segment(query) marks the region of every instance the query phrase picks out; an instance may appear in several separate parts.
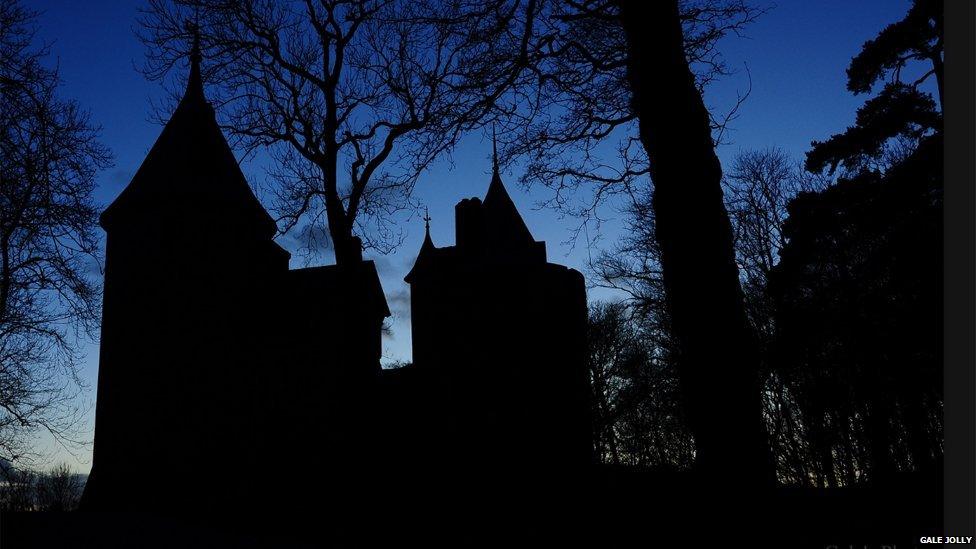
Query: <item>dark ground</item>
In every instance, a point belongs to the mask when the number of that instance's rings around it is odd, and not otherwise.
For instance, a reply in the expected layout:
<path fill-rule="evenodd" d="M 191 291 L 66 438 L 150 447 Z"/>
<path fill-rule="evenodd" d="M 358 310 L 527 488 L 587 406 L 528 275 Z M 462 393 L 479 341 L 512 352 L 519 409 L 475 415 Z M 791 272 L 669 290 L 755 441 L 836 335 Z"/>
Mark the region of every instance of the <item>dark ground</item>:
<path fill-rule="evenodd" d="M 0 515 L 0 549 L 65 547 L 86 548 L 238 547 L 242 548 L 363 546 L 416 543 L 420 546 L 481 546 L 564 545 L 602 547 L 629 546 L 636 542 L 642 547 L 729 547 L 906 548 L 919 546 L 920 535 L 942 535 L 942 478 L 901 477 L 885 487 L 864 486 L 836 489 L 780 488 L 736 494 L 698 486 L 690 475 L 605 470 L 587 482 L 563 483 L 554 488 L 521 484 L 518 492 L 504 493 L 504 488 L 481 492 L 489 495 L 470 497 L 459 485 L 442 491 L 416 484 L 397 486 L 382 497 L 363 491 L 342 505 L 325 495 L 321 510 L 285 509 L 276 513 L 242 511 L 231 516 L 209 515 L 205 518 L 141 513 L 9 513 Z"/>

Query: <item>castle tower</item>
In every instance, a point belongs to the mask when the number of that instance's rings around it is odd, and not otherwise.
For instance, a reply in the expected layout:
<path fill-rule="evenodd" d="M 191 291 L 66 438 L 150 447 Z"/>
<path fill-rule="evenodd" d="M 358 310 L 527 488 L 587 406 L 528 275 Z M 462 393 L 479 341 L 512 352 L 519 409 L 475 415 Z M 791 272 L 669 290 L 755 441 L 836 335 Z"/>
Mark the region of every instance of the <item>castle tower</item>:
<path fill-rule="evenodd" d="M 413 268 L 405 279 L 411 286 L 411 313 L 414 365 L 444 387 L 446 416 L 454 418 L 443 428 L 460 441 L 457 460 L 498 470 L 532 471 L 535 466 L 551 471 L 588 464 L 591 457 L 585 345 L 586 303 L 584 281 L 580 272 L 547 262 L 544 242 L 535 241 L 502 182 L 496 159 L 485 199 L 464 199 L 456 205 L 456 246 L 436 247 L 428 233 Z"/>
<path fill-rule="evenodd" d="M 277 227 L 250 189 L 204 95 L 200 69 L 200 50 L 195 46 L 186 90 L 174 113 L 131 182 L 101 216 L 100 222 L 107 234 L 105 285 L 99 368 L 93 467 L 82 505 L 97 509 L 208 508 L 216 497 L 233 498 L 233 480 L 256 422 L 249 403 L 259 371 L 261 333 L 272 322 L 263 315 L 271 305 L 268 288 L 275 274 L 287 272 L 289 254 L 272 241 Z"/>

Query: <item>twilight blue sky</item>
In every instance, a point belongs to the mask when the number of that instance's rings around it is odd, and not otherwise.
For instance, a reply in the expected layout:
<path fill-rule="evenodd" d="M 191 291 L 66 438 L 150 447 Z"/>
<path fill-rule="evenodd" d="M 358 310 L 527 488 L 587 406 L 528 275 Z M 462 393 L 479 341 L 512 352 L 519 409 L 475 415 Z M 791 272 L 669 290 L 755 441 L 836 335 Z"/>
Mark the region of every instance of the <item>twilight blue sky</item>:
<path fill-rule="evenodd" d="M 800 158 L 813 139 L 822 139 L 847 127 L 864 98 L 851 96 L 845 89 L 845 69 L 852 55 L 884 26 L 901 18 L 908 9 L 909 0 L 781 0 L 740 38 L 731 36 L 720 45 L 728 65 L 740 72 L 710 87 L 706 99 L 710 106 L 723 113 L 749 85 L 744 63 L 751 77 L 752 90 L 725 138 L 730 143 L 719 148 L 719 157 L 727 164 L 739 150 L 777 146 Z M 38 38 L 53 45 L 49 62 L 58 64 L 63 81 L 62 96 L 77 100 L 103 129 L 102 140 L 114 153 L 115 166 L 99 174 L 96 200 L 103 205 L 110 203 L 127 184 L 162 128 L 150 120 L 151 101 L 163 98 L 159 83 L 146 81 L 136 68 L 143 63 L 144 49 L 133 33 L 139 0 L 26 0 L 26 5 L 41 12 Z M 490 143 L 479 134 L 466 137 L 450 159 L 440 162 L 420 178 L 415 197 L 430 207 L 433 239 L 437 245 L 453 245 L 453 206 L 460 198 L 485 195 L 490 174 Z M 407 240 L 396 253 L 376 259 L 394 318 L 393 335 L 384 342 L 384 360 L 410 360 L 408 288 L 401 280 L 412 264 L 423 237 L 423 223 L 416 216 L 406 222 Z M 547 240 L 550 261 L 565 264 L 585 272 L 588 254 L 596 255 L 599 250 L 566 243 L 574 224 L 551 211 L 534 209 L 534 204 L 545 196 L 544 191 L 526 192 L 515 184 L 521 172 L 516 164 L 502 176 L 537 240 Z M 94 404 L 98 349 L 95 343 L 86 347 L 81 377 L 91 386 L 84 399 L 89 405 Z M 90 449 L 71 456 L 55 448 L 54 457 L 85 473 L 90 467 Z M 611 221 L 603 226 L 599 246 L 612 246 L 619 234 L 614 211 L 603 212 Z M 255 161 L 242 166 L 252 184 L 260 183 L 265 174 Z M 610 297 L 606 292 L 590 291 L 591 300 Z M 302 266 L 301 258 L 292 258 L 292 267 Z M 94 415 L 92 410 L 87 428 L 90 433 Z"/>

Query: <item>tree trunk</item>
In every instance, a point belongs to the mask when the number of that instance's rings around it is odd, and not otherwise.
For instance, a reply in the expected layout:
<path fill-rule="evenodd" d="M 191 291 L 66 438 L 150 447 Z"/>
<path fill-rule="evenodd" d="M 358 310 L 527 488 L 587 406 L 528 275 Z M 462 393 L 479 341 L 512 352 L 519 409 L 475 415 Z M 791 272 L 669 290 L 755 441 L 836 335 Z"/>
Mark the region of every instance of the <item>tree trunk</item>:
<path fill-rule="evenodd" d="M 653 202 L 663 278 L 675 338 L 678 343 L 678 363 L 686 411 L 696 444 L 696 468 L 708 479 L 728 483 L 773 482 L 774 474 L 763 420 L 757 372 L 759 356 L 756 340 L 748 325 L 737 265 L 734 259 L 732 230 L 721 189 L 722 169 L 714 150 L 708 113 L 686 59 L 676 0 L 645 2 L 620 0 L 622 21 L 628 45 L 628 77 L 632 93 L 632 107 L 639 120 L 640 138 L 649 158 L 654 187 Z"/>
<path fill-rule="evenodd" d="M 349 218 L 336 191 L 334 163 L 330 172 L 327 165 L 323 169 L 325 180 L 325 203 L 329 233 L 332 241 L 336 265 L 347 265 L 362 262 L 362 241 L 352 233 L 352 222 Z"/>
<path fill-rule="evenodd" d="M 329 214 L 329 222 L 330 236 L 333 243 L 336 265 L 346 265 L 358 263 L 362 261 L 362 247 L 361 240 L 357 237 L 353 235 L 350 224 L 345 223 L 345 215 L 340 211 L 334 216 Z M 331 221 L 336 217 L 340 219 L 336 222 Z"/>

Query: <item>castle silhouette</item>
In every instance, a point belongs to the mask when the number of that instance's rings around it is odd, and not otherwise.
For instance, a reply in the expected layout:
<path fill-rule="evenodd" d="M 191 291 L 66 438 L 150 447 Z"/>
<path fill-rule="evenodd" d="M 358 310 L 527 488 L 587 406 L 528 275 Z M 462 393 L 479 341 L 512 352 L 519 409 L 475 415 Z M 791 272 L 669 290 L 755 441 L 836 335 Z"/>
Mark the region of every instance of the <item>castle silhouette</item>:
<path fill-rule="evenodd" d="M 585 348 L 586 300 L 581 273 L 546 261 L 545 243 L 534 240 L 501 181 L 496 160 L 485 200 L 474 198 L 456 204 L 456 246 L 436 248 L 428 232 L 407 281 L 410 285 L 414 364 L 386 371 L 380 367 L 382 323 L 390 314 L 373 261 L 289 270 L 289 253 L 275 243 L 276 225 L 251 191 L 203 93 L 199 54 L 194 54 L 185 94 L 132 181 L 100 217 L 107 236 L 103 316 L 92 470 L 81 507 L 99 510 L 214 510 L 266 505 L 317 506 L 323 489 L 332 495 L 403 486 L 404 482 L 451 485 L 461 474 L 470 490 L 530 479 L 551 478 L 592 464 Z M 256 480 L 272 468 L 320 472 L 302 483 Z"/>

